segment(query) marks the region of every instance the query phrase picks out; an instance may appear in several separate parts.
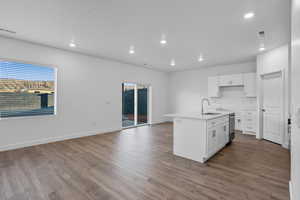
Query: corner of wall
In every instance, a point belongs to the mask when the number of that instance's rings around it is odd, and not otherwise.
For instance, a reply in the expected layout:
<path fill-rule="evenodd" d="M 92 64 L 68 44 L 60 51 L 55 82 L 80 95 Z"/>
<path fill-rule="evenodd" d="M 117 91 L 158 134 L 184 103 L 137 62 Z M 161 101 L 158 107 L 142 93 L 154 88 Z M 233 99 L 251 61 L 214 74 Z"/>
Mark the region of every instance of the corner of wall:
<path fill-rule="evenodd" d="M 294 195 L 293 192 L 293 186 L 292 181 L 289 181 L 289 188 L 290 196 L 290 200 L 296 200 Z"/>

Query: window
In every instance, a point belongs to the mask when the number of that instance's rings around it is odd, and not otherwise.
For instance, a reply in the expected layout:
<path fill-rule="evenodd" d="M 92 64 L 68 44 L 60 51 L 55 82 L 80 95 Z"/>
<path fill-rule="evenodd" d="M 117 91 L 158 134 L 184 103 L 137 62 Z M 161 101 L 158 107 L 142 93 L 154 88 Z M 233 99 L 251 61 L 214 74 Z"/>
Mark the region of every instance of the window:
<path fill-rule="evenodd" d="M 0 119 L 6 118 L 17 117 L 35 116 L 44 115 L 55 115 L 55 103 L 56 97 L 55 91 L 56 85 L 56 69 L 51 67 L 7 61 L 0 60 Z"/>

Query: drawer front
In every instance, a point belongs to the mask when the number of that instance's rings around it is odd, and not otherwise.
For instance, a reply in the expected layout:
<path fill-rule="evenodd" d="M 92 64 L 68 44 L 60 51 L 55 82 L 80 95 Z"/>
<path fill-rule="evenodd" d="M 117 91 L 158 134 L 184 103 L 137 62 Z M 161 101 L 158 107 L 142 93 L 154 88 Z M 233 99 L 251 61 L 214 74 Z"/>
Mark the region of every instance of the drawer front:
<path fill-rule="evenodd" d="M 256 131 L 255 127 L 250 125 L 247 125 L 244 127 L 244 131 L 247 131 L 256 132 Z"/>
<path fill-rule="evenodd" d="M 245 118 L 245 123 L 255 123 L 255 119 L 253 118 L 247 118 L 249 117 Z"/>
<path fill-rule="evenodd" d="M 258 114 L 254 111 L 245 111 L 244 113 L 244 117 L 255 118 L 256 118 L 256 114 Z"/>
<path fill-rule="evenodd" d="M 245 122 L 244 120 L 243 125 L 244 132 L 245 131 L 256 131 L 256 123 L 254 122 L 247 121 Z"/>
<path fill-rule="evenodd" d="M 218 124 L 218 120 L 214 119 L 212 120 L 207 121 L 207 124 L 208 128 L 214 127 Z"/>
<path fill-rule="evenodd" d="M 216 119 L 212 119 L 207 121 L 207 127 L 209 128 L 214 127 L 220 124 L 227 123 L 229 122 L 229 117 L 227 116 L 223 117 L 217 118 Z"/>
<path fill-rule="evenodd" d="M 244 129 L 250 129 L 250 127 L 254 127 L 252 129 L 256 127 L 256 112 L 254 111 L 245 111 L 244 114 L 242 121 Z"/>
<path fill-rule="evenodd" d="M 251 116 L 256 114 L 252 111 L 245 111 L 245 115 Z"/>

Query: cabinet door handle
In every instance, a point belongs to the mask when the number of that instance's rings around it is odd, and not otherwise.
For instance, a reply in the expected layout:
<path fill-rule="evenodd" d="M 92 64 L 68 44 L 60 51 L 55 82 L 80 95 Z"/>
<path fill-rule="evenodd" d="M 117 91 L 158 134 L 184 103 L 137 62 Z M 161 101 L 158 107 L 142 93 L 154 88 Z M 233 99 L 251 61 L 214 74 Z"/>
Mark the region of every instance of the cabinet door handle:
<path fill-rule="evenodd" d="M 216 131 L 214 129 L 212 136 L 213 138 L 216 137 Z"/>
<path fill-rule="evenodd" d="M 224 126 L 224 131 L 226 131 L 226 126 Z"/>

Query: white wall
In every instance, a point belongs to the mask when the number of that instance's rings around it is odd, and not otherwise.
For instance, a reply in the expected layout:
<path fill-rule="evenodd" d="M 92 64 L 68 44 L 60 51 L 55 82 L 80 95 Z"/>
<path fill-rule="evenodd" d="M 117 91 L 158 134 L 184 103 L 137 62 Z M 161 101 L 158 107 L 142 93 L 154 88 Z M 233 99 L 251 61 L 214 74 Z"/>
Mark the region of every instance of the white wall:
<path fill-rule="evenodd" d="M 285 131 L 283 141 L 283 146 L 288 147 L 289 145 L 289 138 L 287 134 L 287 122 L 289 115 L 290 106 L 289 89 L 290 84 L 289 83 L 289 45 L 285 45 L 257 56 L 257 61 L 258 91 L 258 105 L 257 107 L 259 111 L 258 124 L 259 128 L 258 129 L 257 138 L 263 138 L 263 125 L 262 116 L 263 114 L 261 110 L 262 108 L 262 91 L 260 86 L 262 85 L 261 79 L 261 75 L 275 72 L 282 71 L 284 80 L 284 95 L 283 93 L 284 99 L 284 129 Z"/>
<path fill-rule="evenodd" d="M 36 143 L 40 143 L 91 134 L 101 133 L 121 129 L 121 114 L 122 110 L 121 91 L 121 85 L 122 81 L 130 81 L 151 84 L 153 93 L 152 106 L 152 122 L 155 123 L 166 121 L 163 116 L 167 111 L 167 93 L 168 75 L 165 73 L 119 63 L 52 48 L 0 37 L 0 57 L 49 65 L 55 65 L 58 69 L 58 101 L 57 116 L 47 116 L 18 119 L 8 119 L 0 121 L 0 150 L 9 149 L 28 145 Z"/>
<path fill-rule="evenodd" d="M 248 63 L 243 63 L 211 67 L 196 70 L 177 72 L 170 73 L 170 112 L 176 113 L 177 112 L 193 112 L 201 110 L 201 97 L 208 97 L 208 77 L 211 76 L 230 74 L 234 74 L 252 72 L 256 71 L 256 62 L 246 62 Z M 245 99 L 240 98 L 242 93 L 237 87 L 236 90 L 229 89 L 223 91 L 223 97 L 216 102 L 223 103 L 230 102 L 230 98 L 232 101 L 231 95 L 240 97 L 235 99 L 240 106 Z"/>
<path fill-rule="evenodd" d="M 299 90 L 300 82 L 300 0 L 293 0 L 292 3 L 292 44 L 291 48 L 292 56 L 291 68 L 292 80 L 292 108 L 291 106 L 292 114 L 292 121 L 291 154 L 291 184 L 293 193 L 292 194 L 292 200 L 300 200 L 300 189 L 299 191 L 300 185 L 300 127 L 297 123 L 296 117 L 295 115 L 296 111 L 300 109 L 300 94 Z"/>

